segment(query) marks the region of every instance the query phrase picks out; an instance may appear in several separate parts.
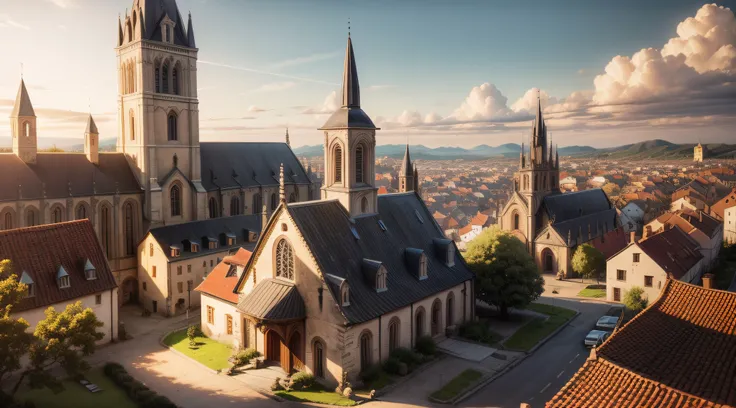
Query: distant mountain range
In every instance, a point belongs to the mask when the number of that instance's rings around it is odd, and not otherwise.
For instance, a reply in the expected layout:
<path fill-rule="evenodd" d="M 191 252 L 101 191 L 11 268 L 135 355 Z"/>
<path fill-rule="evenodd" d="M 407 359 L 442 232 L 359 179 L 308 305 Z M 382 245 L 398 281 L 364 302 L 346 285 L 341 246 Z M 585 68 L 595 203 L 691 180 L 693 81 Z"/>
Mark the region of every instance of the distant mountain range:
<path fill-rule="evenodd" d="M 568 146 L 559 148 L 560 156 L 637 160 L 652 159 L 680 159 L 692 157 L 694 144 L 676 144 L 659 139 L 608 148 L 596 148 L 589 146 Z M 509 143 L 497 146 L 481 145 L 468 149 L 457 147 L 445 147 L 431 148 L 421 145 L 410 145 L 410 152 L 413 159 L 438 160 L 448 160 L 459 159 L 474 160 L 492 157 L 518 157 L 520 150 L 520 145 L 515 143 Z M 717 158 L 736 158 L 736 145 L 716 144 L 707 144 L 708 157 Z M 383 157 L 400 158 L 404 156 L 405 145 L 397 145 L 380 145 L 376 147 L 376 157 Z M 296 147 L 293 152 L 298 156 L 320 156 L 324 154 L 322 145 Z"/>

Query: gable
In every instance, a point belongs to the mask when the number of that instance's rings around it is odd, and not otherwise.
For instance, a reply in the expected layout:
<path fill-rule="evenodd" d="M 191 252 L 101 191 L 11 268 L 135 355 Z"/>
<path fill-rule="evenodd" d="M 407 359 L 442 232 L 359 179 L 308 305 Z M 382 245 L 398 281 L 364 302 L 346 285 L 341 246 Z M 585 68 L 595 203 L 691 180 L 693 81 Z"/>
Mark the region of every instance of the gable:
<path fill-rule="evenodd" d="M 563 246 L 567 246 L 566 239 L 562 238 L 559 234 L 552 226 L 548 225 L 536 236 L 535 242 L 541 244 L 547 244 Z"/>
<path fill-rule="evenodd" d="M 501 213 L 501 216 L 505 216 L 513 207 L 515 205 L 519 207 L 524 216 L 526 216 L 528 211 L 528 204 L 518 192 L 514 192 L 514 193 L 504 207 Z"/>

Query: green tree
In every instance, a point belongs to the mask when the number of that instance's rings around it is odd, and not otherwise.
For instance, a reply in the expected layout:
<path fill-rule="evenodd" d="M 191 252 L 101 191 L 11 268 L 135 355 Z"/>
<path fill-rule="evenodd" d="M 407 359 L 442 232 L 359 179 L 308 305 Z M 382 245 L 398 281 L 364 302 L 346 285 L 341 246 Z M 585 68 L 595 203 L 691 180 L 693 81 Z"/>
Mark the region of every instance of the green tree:
<path fill-rule="evenodd" d="M 521 241 L 512 235 L 494 227 L 486 230 L 468 244 L 468 248 L 465 254 L 465 259 L 470 268 L 476 275 L 476 298 L 498 307 L 502 318 L 508 318 L 510 308 L 524 308 L 531 302 L 539 297 L 543 291 L 544 282 L 534 261 Z"/>
<path fill-rule="evenodd" d="M 572 268 L 574 272 L 585 278 L 594 278 L 599 279 L 601 272 L 604 272 L 606 267 L 606 260 L 603 254 L 596 248 L 589 244 L 586 243 L 579 246 L 576 250 L 572 259 Z"/>
<path fill-rule="evenodd" d="M 26 285 L 19 283 L 16 275 L 12 274 L 12 268 L 9 260 L 0 261 L 0 384 L 4 383 L 13 372 L 21 368 L 21 357 L 29 348 L 33 338 L 31 333 L 26 332 L 29 325 L 24 319 L 11 317 L 10 313 L 13 307 L 22 299 L 26 292 Z"/>
<path fill-rule="evenodd" d="M 630 289 L 630 290 L 625 292 L 624 297 L 623 303 L 626 308 L 636 313 L 641 311 L 648 306 L 648 300 L 643 297 L 644 291 L 641 287 L 635 286 Z"/>

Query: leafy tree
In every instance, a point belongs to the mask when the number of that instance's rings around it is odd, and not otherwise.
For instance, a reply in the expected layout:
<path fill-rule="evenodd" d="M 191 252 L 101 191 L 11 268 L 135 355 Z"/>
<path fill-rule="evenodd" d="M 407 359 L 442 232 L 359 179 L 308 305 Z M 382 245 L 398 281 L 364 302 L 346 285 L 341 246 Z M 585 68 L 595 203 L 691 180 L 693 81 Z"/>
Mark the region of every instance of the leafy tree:
<path fill-rule="evenodd" d="M 22 299 L 26 292 L 26 285 L 18 282 L 17 276 L 11 273 L 11 264 L 9 260 L 0 261 L 0 383 L 4 383 L 13 372 L 21 368 L 21 357 L 29 348 L 33 338 L 32 334 L 27 332 L 28 322 L 21 318 L 16 319 L 10 316 L 11 308 Z"/>
<path fill-rule="evenodd" d="M 648 300 L 643 297 L 644 291 L 641 287 L 635 286 L 630 289 L 630 290 L 625 292 L 624 297 L 623 303 L 626 308 L 636 313 L 641 311 L 648 306 Z"/>
<path fill-rule="evenodd" d="M 543 291 L 544 282 L 533 259 L 529 254 L 524 244 L 514 236 L 497 228 L 493 227 L 486 230 L 468 244 L 468 248 L 465 254 L 465 259 L 470 268 L 476 275 L 476 297 L 489 304 L 497 306 L 503 319 L 509 317 L 509 308 L 524 308 L 531 302 L 539 297 Z"/>
<path fill-rule="evenodd" d="M 597 281 L 600 276 L 601 272 L 604 272 L 606 267 L 606 260 L 601 251 L 589 244 L 585 243 L 577 247 L 572 259 L 572 270 L 584 278 L 591 278 L 595 277 Z"/>

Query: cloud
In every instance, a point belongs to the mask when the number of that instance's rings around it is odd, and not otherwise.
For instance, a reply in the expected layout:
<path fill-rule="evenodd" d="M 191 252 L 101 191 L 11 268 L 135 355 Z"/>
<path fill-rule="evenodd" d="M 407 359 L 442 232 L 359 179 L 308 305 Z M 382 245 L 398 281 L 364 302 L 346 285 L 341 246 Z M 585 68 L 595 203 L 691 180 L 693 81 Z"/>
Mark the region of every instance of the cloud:
<path fill-rule="evenodd" d="M 223 121 L 244 120 L 253 120 L 257 118 L 254 116 L 242 116 L 238 117 L 216 117 L 208 118 L 202 121 L 209 122 Z"/>
<path fill-rule="evenodd" d="M 540 90 L 537 88 L 531 88 L 519 99 L 515 103 L 511 105 L 511 109 L 515 112 L 520 112 L 530 114 L 536 114 L 537 104 L 538 98 L 541 103 L 543 109 L 551 105 L 557 104 L 559 101 L 555 98 L 550 96 L 546 91 Z"/>
<path fill-rule="evenodd" d="M 371 91 L 375 91 L 394 88 L 396 87 L 393 85 L 385 85 L 387 84 L 382 85 L 378 84 L 380 85 L 371 85 L 363 88 L 363 90 Z"/>
<path fill-rule="evenodd" d="M 316 53 L 308 56 L 298 57 L 291 59 L 286 60 L 271 64 L 270 68 L 277 69 L 297 65 L 301 65 L 324 60 L 331 59 L 337 57 L 341 55 L 341 51 L 333 51 L 335 52 L 323 53 Z"/>
<path fill-rule="evenodd" d="M 251 105 L 248 109 L 249 112 L 255 113 L 259 113 L 266 112 L 271 110 L 273 109 L 267 109 Z"/>
<path fill-rule="evenodd" d="M 506 106 L 508 98 L 502 94 L 500 90 L 493 84 L 486 82 L 479 86 L 473 87 L 468 95 L 459 107 L 455 111 L 452 116 L 460 120 L 494 119 L 510 116 L 511 110 Z"/>
<path fill-rule="evenodd" d="M 296 82 L 290 81 L 283 82 L 276 82 L 264 84 L 255 89 L 251 91 L 251 93 L 266 92 L 275 92 L 290 89 L 296 86 Z"/>
<path fill-rule="evenodd" d="M 19 22 L 13 19 L 7 14 L 0 14 L 0 28 L 13 28 L 25 30 L 27 31 L 31 29 L 30 27 Z"/>
<path fill-rule="evenodd" d="M 333 86 L 337 86 L 340 84 L 311 78 L 266 71 L 247 67 L 238 66 L 227 64 L 203 60 L 198 60 L 199 64 L 207 65 L 253 73 L 295 80 L 299 81 L 323 84 Z"/>
<path fill-rule="evenodd" d="M 329 114 L 337 110 L 341 105 L 341 101 L 339 98 L 337 91 L 333 91 L 325 97 L 322 106 L 315 108 L 307 108 L 302 110 L 301 114 L 312 115 L 322 115 Z"/>
<path fill-rule="evenodd" d="M 49 2 L 61 8 L 72 8 L 77 6 L 78 5 L 77 0 L 46 0 Z"/>

